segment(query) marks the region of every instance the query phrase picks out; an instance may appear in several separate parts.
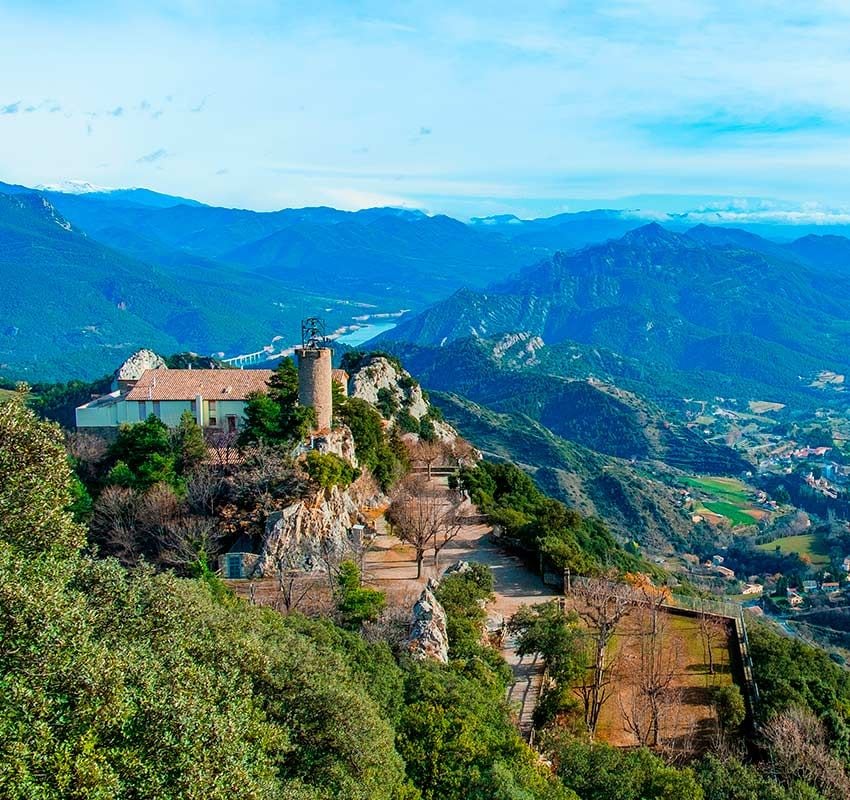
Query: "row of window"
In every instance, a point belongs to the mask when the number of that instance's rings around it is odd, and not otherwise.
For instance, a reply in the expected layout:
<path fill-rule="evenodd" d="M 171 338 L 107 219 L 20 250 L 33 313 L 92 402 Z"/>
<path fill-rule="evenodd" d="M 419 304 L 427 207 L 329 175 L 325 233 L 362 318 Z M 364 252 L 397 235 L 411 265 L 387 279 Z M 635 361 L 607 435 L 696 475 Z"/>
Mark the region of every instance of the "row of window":
<path fill-rule="evenodd" d="M 217 408 L 217 401 L 213 400 L 208 400 L 208 416 L 207 425 L 210 427 L 219 427 Z M 226 415 L 226 422 L 227 430 L 234 433 L 238 428 L 238 419 L 236 415 Z M 138 417 L 141 422 L 147 418 L 146 401 L 139 401 L 138 406 Z M 152 414 L 161 420 L 161 406 L 160 401 L 152 401 Z M 192 400 L 190 403 L 191 412 L 197 417 L 197 408 L 196 401 Z"/>

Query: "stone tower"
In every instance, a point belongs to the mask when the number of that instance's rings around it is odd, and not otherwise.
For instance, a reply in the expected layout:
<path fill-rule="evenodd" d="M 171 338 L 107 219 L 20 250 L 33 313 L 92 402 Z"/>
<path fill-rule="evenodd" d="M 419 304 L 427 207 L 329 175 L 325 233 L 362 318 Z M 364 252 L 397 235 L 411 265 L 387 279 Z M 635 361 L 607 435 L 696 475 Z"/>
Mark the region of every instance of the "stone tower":
<path fill-rule="evenodd" d="M 331 428 L 332 420 L 332 352 L 321 333 L 321 322 L 313 317 L 302 322 L 302 346 L 295 349 L 298 364 L 299 382 L 299 403 L 304 406 L 313 407 L 316 415 L 316 430 L 323 431 Z"/>

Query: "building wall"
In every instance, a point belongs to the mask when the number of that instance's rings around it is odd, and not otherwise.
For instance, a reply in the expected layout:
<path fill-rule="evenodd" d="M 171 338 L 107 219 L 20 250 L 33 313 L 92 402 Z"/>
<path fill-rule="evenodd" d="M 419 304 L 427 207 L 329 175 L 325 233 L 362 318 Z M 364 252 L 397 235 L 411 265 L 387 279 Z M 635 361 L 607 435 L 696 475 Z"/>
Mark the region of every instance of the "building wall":
<path fill-rule="evenodd" d="M 102 428 L 117 427 L 123 423 L 134 423 L 143 421 L 153 414 L 170 427 L 178 426 L 182 413 L 189 411 L 203 427 L 213 427 L 227 430 L 228 417 L 232 416 L 236 418 L 237 430 L 244 426 L 245 410 L 245 400 L 202 400 L 200 420 L 197 413 L 197 405 L 191 401 L 128 401 L 120 398 L 113 403 L 77 408 L 76 413 L 76 423 L 78 428 Z"/>
<path fill-rule="evenodd" d="M 332 365 L 331 350 L 327 348 L 296 348 L 296 355 L 298 360 L 299 382 L 299 403 L 304 406 L 313 407 L 316 413 L 316 428 L 320 431 L 330 429 L 332 422 Z"/>

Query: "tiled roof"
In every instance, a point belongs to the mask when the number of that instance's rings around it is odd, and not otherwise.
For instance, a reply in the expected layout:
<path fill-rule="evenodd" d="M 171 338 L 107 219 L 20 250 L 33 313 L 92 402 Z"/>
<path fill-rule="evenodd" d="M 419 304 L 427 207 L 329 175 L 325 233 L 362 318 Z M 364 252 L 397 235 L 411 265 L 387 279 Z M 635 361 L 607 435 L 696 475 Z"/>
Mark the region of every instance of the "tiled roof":
<path fill-rule="evenodd" d="M 208 400 L 245 400 L 252 392 L 265 392 L 273 371 L 265 369 L 250 370 L 222 369 L 149 369 L 144 372 L 139 380 L 127 395 L 125 399 L 138 401 L 147 400 L 165 401 L 172 400 L 193 400 L 199 395 Z"/>
<path fill-rule="evenodd" d="M 332 372 L 332 379 L 344 384 L 347 384 L 349 379 L 349 374 L 345 370 L 341 369 L 333 369 Z"/>

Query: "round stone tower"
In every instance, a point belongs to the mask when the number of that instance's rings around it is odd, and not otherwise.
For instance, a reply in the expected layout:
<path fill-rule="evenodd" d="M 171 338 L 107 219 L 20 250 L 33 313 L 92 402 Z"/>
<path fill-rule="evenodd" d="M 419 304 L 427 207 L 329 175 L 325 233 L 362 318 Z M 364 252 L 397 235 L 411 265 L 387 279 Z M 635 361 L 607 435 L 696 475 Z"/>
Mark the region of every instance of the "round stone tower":
<path fill-rule="evenodd" d="M 299 383 L 299 403 L 304 406 L 313 407 L 316 415 L 316 430 L 321 431 L 330 429 L 332 422 L 332 354 L 331 348 L 304 346 L 295 350 L 298 363 Z"/>

